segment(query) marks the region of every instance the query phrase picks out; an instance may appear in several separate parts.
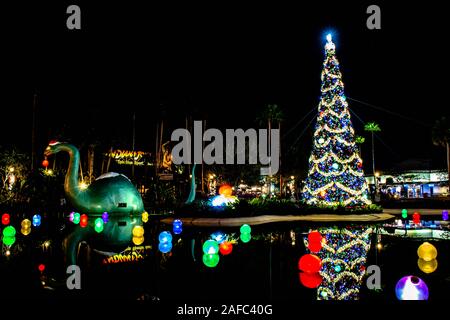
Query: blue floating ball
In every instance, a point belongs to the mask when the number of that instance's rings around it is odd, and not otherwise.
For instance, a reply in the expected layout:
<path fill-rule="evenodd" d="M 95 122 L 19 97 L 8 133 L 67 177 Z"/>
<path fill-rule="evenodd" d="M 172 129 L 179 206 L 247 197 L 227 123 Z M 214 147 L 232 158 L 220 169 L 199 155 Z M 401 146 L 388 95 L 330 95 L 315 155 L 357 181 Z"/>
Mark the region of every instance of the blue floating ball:
<path fill-rule="evenodd" d="M 164 231 L 160 233 L 159 238 L 159 242 L 162 243 L 171 243 L 172 241 L 172 237 L 171 233 L 167 231 Z"/>
<path fill-rule="evenodd" d="M 172 243 L 170 242 L 166 242 L 162 243 L 159 243 L 158 247 L 159 251 L 163 253 L 167 253 L 171 251 L 172 249 Z"/>
<path fill-rule="evenodd" d="M 41 225 L 41 216 L 39 214 L 35 214 L 32 218 L 32 223 L 34 227 L 37 227 Z"/>

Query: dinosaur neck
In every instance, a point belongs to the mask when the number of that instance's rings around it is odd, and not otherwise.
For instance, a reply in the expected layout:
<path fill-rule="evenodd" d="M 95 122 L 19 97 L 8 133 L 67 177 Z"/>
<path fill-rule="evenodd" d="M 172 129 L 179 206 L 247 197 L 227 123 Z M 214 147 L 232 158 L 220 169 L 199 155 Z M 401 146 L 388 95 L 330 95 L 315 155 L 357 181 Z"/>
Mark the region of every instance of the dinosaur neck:
<path fill-rule="evenodd" d="M 70 144 L 66 144 L 62 146 L 59 150 L 68 152 L 70 158 L 69 161 L 69 166 L 66 175 L 64 184 L 64 188 L 66 195 L 68 199 L 74 206 L 79 207 L 86 207 L 88 203 L 87 204 L 86 197 L 87 195 L 80 189 L 79 184 L 79 176 L 78 171 L 79 169 L 80 157 L 78 149 L 74 146 Z"/>
<path fill-rule="evenodd" d="M 188 198 L 185 203 L 187 204 L 192 203 L 195 199 L 196 188 L 195 179 L 195 170 L 196 164 L 194 163 L 192 168 L 191 185 L 190 192 Z"/>

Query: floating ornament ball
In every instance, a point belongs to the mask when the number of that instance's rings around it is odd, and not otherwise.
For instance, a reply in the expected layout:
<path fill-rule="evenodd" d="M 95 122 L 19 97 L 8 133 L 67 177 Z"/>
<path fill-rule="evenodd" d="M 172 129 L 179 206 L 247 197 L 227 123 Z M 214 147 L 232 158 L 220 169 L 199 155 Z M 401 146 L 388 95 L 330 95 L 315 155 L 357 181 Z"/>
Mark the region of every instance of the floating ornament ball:
<path fill-rule="evenodd" d="M 88 216 L 86 214 L 82 214 L 80 217 L 80 222 L 79 220 L 80 227 L 84 228 L 87 227 L 88 223 Z"/>
<path fill-rule="evenodd" d="M 251 227 L 247 224 L 243 224 L 240 228 L 240 232 L 243 233 L 250 233 L 251 231 Z"/>
<path fill-rule="evenodd" d="M 314 273 L 300 272 L 299 275 L 299 279 L 301 284 L 306 287 L 309 288 L 316 288 L 321 284 L 322 280 L 322 278 L 319 273 Z"/>
<path fill-rule="evenodd" d="M 103 212 L 102 214 L 102 218 L 101 218 L 103 222 L 104 223 L 108 223 L 109 219 L 109 215 L 108 212 Z"/>
<path fill-rule="evenodd" d="M 149 218 L 149 216 L 148 212 L 144 211 L 142 214 L 141 218 L 144 223 L 147 223 Z"/>
<path fill-rule="evenodd" d="M 205 252 L 202 259 L 205 266 L 212 268 L 217 266 L 219 262 L 220 258 L 218 254 L 206 254 Z"/>
<path fill-rule="evenodd" d="M 42 161 L 42 166 L 46 168 L 49 166 L 49 161 L 46 159 Z"/>
<path fill-rule="evenodd" d="M 418 277 L 414 276 L 405 276 L 398 281 L 395 288 L 396 297 L 400 300 L 427 300 L 429 295 L 429 291 L 426 284 L 423 280 Z"/>
<path fill-rule="evenodd" d="M 173 222 L 173 233 L 176 234 L 180 234 L 182 231 L 182 221 L 178 219 L 175 219 Z"/>
<path fill-rule="evenodd" d="M 133 236 L 132 240 L 134 245 L 138 245 L 137 246 L 142 244 L 144 241 L 144 237 L 142 236 L 139 237 Z"/>
<path fill-rule="evenodd" d="M 311 231 L 308 235 L 308 242 L 310 243 L 314 243 L 321 242 L 322 240 L 322 235 L 317 231 Z"/>
<path fill-rule="evenodd" d="M 104 227 L 104 222 L 102 218 L 98 218 L 95 220 L 94 227 L 94 228 L 97 233 L 101 233 L 103 231 Z"/>
<path fill-rule="evenodd" d="M 402 218 L 405 219 L 408 217 L 408 210 L 406 209 L 402 209 Z"/>
<path fill-rule="evenodd" d="M 420 223 L 420 214 L 417 212 L 416 211 L 413 215 L 413 223 L 418 224 Z"/>
<path fill-rule="evenodd" d="M 3 240 L 4 245 L 9 246 L 13 245 L 15 243 L 16 239 L 15 237 L 8 237 L 4 236 L 2 240 Z"/>
<path fill-rule="evenodd" d="M 311 254 L 305 254 L 299 259 L 298 266 L 299 270 L 310 273 L 314 273 L 319 272 L 322 266 L 322 262 L 320 258 L 318 256 Z"/>
<path fill-rule="evenodd" d="M 445 221 L 449 220 L 448 219 L 448 210 L 443 210 L 442 213 L 442 219 Z"/>
<path fill-rule="evenodd" d="M 159 242 L 162 243 L 171 243 L 172 241 L 172 236 L 170 232 L 166 231 L 162 231 L 159 236 Z"/>
<path fill-rule="evenodd" d="M 223 255 L 227 255 L 231 253 L 233 248 L 233 246 L 231 242 L 225 241 L 221 243 L 219 247 L 220 253 Z"/>
<path fill-rule="evenodd" d="M 224 195 L 222 196 L 228 197 L 232 196 L 232 187 L 230 185 L 226 184 L 225 184 L 221 186 L 220 185 L 219 191 L 219 195 Z"/>
<path fill-rule="evenodd" d="M 31 221 L 28 219 L 24 219 L 21 223 L 21 227 L 24 229 L 28 229 L 31 228 Z"/>
<path fill-rule="evenodd" d="M 40 264 L 38 267 L 38 270 L 41 272 L 43 272 L 45 269 L 46 268 L 44 264 Z"/>
<path fill-rule="evenodd" d="M 170 242 L 160 242 L 158 246 L 159 251 L 163 253 L 167 253 L 171 251 L 172 249 L 172 242 L 168 241 Z"/>
<path fill-rule="evenodd" d="M 419 247 L 417 251 L 418 256 L 425 261 L 429 261 L 434 260 L 437 256 L 437 250 L 432 244 L 428 242 L 423 242 Z"/>
<path fill-rule="evenodd" d="M 218 243 L 214 240 L 208 240 L 204 242 L 203 247 L 203 252 L 206 254 L 217 254 L 219 251 L 219 247 Z"/>
<path fill-rule="evenodd" d="M 3 229 L 3 236 L 6 237 L 14 237 L 16 235 L 16 231 L 14 227 L 12 226 L 8 226 Z"/>
<path fill-rule="evenodd" d="M 74 224 L 78 224 L 80 223 L 81 215 L 78 213 L 76 211 L 73 215 L 73 222 Z"/>
<path fill-rule="evenodd" d="M 136 227 L 135 225 L 133 229 L 132 230 L 132 235 L 135 237 L 141 237 L 143 236 L 145 232 L 143 227 L 138 225 Z M 162 242 L 161 240 L 160 242 Z"/>
<path fill-rule="evenodd" d="M 248 243 L 251 239 L 251 233 L 241 233 L 240 236 L 240 240 L 244 243 Z"/>
<path fill-rule="evenodd" d="M 320 242 L 309 242 L 308 244 L 308 248 L 312 253 L 316 253 L 320 252 L 320 251 L 322 248 L 322 243 Z"/>
<path fill-rule="evenodd" d="M 430 261 L 426 261 L 420 258 L 419 258 L 417 263 L 419 268 L 422 272 L 427 273 L 427 274 L 432 273 L 437 269 L 438 265 L 438 263 L 436 259 L 434 259 Z"/>
<path fill-rule="evenodd" d="M 73 222 L 74 218 L 74 214 L 76 213 L 72 212 L 68 215 L 70 216 L 68 217 L 70 222 Z"/>
<path fill-rule="evenodd" d="M 24 229 L 26 228 L 21 228 L 21 233 L 25 236 L 29 235 L 31 232 L 31 228 L 28 228 Z"/>
<path fill-rule="evenodd" d="M 32 223 L 34 227 L 37 227 L 41 225 L 41 216 L 39 214 L 35 214 L 32 218 Z"/>
<path fill-rule="evenodd" d="M 2 216 L 2 224 L 5 225 L 9 225 L 10 223 L 10 215 L 8 213 L 4 213 Z"/>

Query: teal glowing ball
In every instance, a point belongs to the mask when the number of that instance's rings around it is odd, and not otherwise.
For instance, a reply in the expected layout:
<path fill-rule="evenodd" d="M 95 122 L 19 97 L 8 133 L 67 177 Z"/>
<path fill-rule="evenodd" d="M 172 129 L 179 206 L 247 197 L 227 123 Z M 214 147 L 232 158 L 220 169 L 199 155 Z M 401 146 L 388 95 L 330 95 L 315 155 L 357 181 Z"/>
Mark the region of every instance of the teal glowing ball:
<path fill-rule="evenodd" d="M 219 246 L 216 240 L 207 240 L 203 245 L 203 250 L 204 254 L 218 254 L 219 250 Z"/>
<path fill-rule="evenodd" d="M 243 224 L 240 228 L 240 232 L 243 233 L 250 233 L 251 231 L 251 227 L 247 224 Z"/>

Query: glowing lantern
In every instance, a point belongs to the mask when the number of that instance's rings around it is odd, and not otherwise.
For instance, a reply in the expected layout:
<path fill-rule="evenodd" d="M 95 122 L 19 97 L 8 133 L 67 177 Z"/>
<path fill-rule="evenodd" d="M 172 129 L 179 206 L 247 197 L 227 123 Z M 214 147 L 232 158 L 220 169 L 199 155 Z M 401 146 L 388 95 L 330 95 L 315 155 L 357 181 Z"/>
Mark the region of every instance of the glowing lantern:
<path fill-rule="evenodd" d="M 311 273 L 315 273 L 320 271 L 322 264 L 321 260 L 318 256 L 311 254 L 305 254 L 299 259 L 298 266 L 300 270 L 306 272 Z"/>
<path fill-rule="evenodd" d="M 14 227 L 12 226 L 8 226 L 4 228 L 3 232 L 3 236 L 6 237 L 14 237 L 16 235 L 16 231 Z"/>
<path fill-rule="evenodd" d="M 322 240 L 322 235 L 317 231 L 313 231 L 308 234 L 308 242 L 310 243 L 314 243 L 321 242 Z"/>
<path fill-rule="evenodd" d="M 170 242 L 166 242 L 162 243 L 163 242 L 159 243 L 158 247 L 159 251 L 163 253 L 167 253 L 171 251 L 172 247 L 172 243 Z"/>
<path fill-rule="evenodd" d="M 405 276 L 398 281 L 395 288 L 396 297 L 400 300 L 427 300 L 429 295 L 428 287 L 424 281 L 418 277 L 414 276 Z"/>
<path fill-rule="evenodd" d="M 212 267 L 216 267 L 219 262 L 220 258 L 218 254 L 204 254 L 202 259 L 205 266 L 212 268 Z"/>
<path fill-rule="evenodd" d="M 14 237 L 8 237 L 4 236 L 3 238 L 3 242 L 6 246 L 10 246 L 14 244 L 16 240 L 16 238 Z"/>
<path fill-rule="evenodd" d="M 69 221 L 72 222 L 73 222 L 74 218 L 74 214 L 76 213 L 72 212 L 69 214 Z"/>
<path fill-rule="evenodd" d="M 94 227 L 95 231 L 98 233 L 102 232 L 104 228 L 104 222 L 102 218 L 98 218 L 95 220 Z"/>
<path fill-rule="evenodd" d="M 402 209 L 402 218 L 405 219 L 407 218 L 408 214 L 408 210 L 406 209 Z"/>
<path fill-rule="evenodd" d="M 419 224 L 420 222 L 420 214 L 417 212 L 416 211 L 413 215 L 413 223 L 415 224 Z"/>
<path fill-rule="evenodd" d="M 248 243 L 251 239 L 251 233 L 241 233 L 240 236 L 241 241 L 244 243 Z"/>
<path fill-rule="evenodd" d="M 164 231 L 160 233 L 159 238 L 159 242 L 162 243 L 171 243 L 172 241 L 172 236 L 169 231 Z"/>
<path fill-rule="evenodd" d="M 84 228 L 87 227 L 88 223 L 88 216 L 86 214 L 82 214 L 80 217 L 80 223 L 79 221 L 80 227 Z"/>
<path fill-rule="evenodd" d="M 220 185 L 219 191 L 219 195 L 224 195 L 222 196 L 228 197 L 232 196 L 232 187 L 230 185 L 226 184 L 225 184 L 221 186 Z"/>
<path fill-rule="evenodd" d="M 103 212 L 102 214 L 102 218 L 101 218 L 103 222 L 104 223 L 108 223 L 109 219 L 109 215 L 108 212 Z"/>
<path fill-rule="evenodd" d="M 442 219 L 445 221 L 449 220 L 448 219 L 448 210 L 443 210 L 442 213 Z"/>
<path fill-rule="evenodd" d="M 31 228 L 31 221 L 28 219 L 24 219 L 21 223 L 21 227 L 24 229 L 28 229 Z"/>
<path fill-rule="evenodd" d="M 229 241 L 225 241 L 221 243 L 219 247 L 220 253 L 223 255 L 227 255 L 231 253 L 233 248 L 232 243 L 228 242 Z"/>
<path fill-rule="evenodd" d="M 437 256 L 437 250 L 432 244 L 428 242 L 424 242 L 424 243 L 420 245 L 417 251 L 418 256 L 425 261 L 430 261 L 436 258 Z"/>
<path fill-rule="evenodd" d="M 434 259 L 430 261 L 426 261 L 420 258 L 419 258 L 417 263 L 419 268 L 422 272 L 427 273 L 427 274 L 432 273 L 437 269 L 438 265 L 438 263 L 436 259 Z"/>
<path fill-rule="evenodd" d="M 74 224 L 78 224 L 80 223 L 81 215 L 79 213 L 75 212 L 73 216 L 73 222 Z"/>
<path fill-rule="evenodd" d="M 308 245 L 308 249 L 313 253 L 318 253 L 322 248 L 322 243 L 320 242 L 309 242 Z"/>
<path fill-rule="evenodd" d="M 24 229 L 26 228 L 21 228 L 21 233 L 25 236 L 29 235 L 31 232 L 31 228 Z"/>
<path fill-rule="evenodd" d="M 133 236 L 136 237 L 142 237 L 144 235 L 144 231 L 145 232 L 143 227 L 138 225 L 136 227 L 135 225 L 132 231 Z"/>
<path fill-rule="evenodd" d="M 219 248 L 218 243 L 214 240 L 208 240 L 204 242 L 203 247 L 203 252 L 206 254 L 216 254 L 219 252 Z"/>
<path fill-rule="evenodd" d="M 10 215 L 8 213 L 4 213 L 2 216 L 2 224 L 5 225 L 9 225 L 10 223 Z"/>
<path fill-rule="evenodd" d="M 173 222 L 173 233 L 176 234 L 180 234 L 182 231 L 182 221 L 178 219 L 175 219 Z"/>
<path fill-rule="evenodd" d="M 321 284 L 322 280 L 322 278 L 319 273 L 312 273 L 300 272 L 299 275 L 299 279 L 301 284 L 306 287 L 309 288 L 316 288 Z"/>
<path fill-rule="evenodd" d="M 49 163 L 50 162 L 46 159 L 42 161 L 42 166 L 46 168 L 48 167 Z"/>
<path fill-rule="evenodd" d="M 144 223 L 147 223 L 149 218 L 149 216 L 148 212 L 144 211 L 142 214 L 142 217 L 141 218 Z"/>
<path fill-rule="evenodd" d="M 144 241 L 144 237 L 142 236 L 139 237 L 133 236 L 132 240 L 135 245 L 141 245 Z"/>
<path fill-rule="evenodd" d="M 251 231 L 251 227 L 247 224 L 243 224 L 240 228 L 240 232 L 243 233 L 250 233 Z"/>
<path fill-rule="evenodd" d="M 216 241 L 217 241 L 218 244 L 220 244 L 226 240 L 227 239 L 227 235 L 220 231 L 217 231 L 212 234 L 211 233 L 211 238 Z"/>
<path fill-rule="evenodd" d="M 43 264 L 41 264 L 38 266 L 38 270 L 41 272 L 43 272 L 45 269 L 45 265 Z"/>
<path fill-rule="evenodd" d="M 39 214 L 35 214 L 32 218 L 32 223 L 34 227 L 37 227 L 41 225 L 41 216 Z"/>

